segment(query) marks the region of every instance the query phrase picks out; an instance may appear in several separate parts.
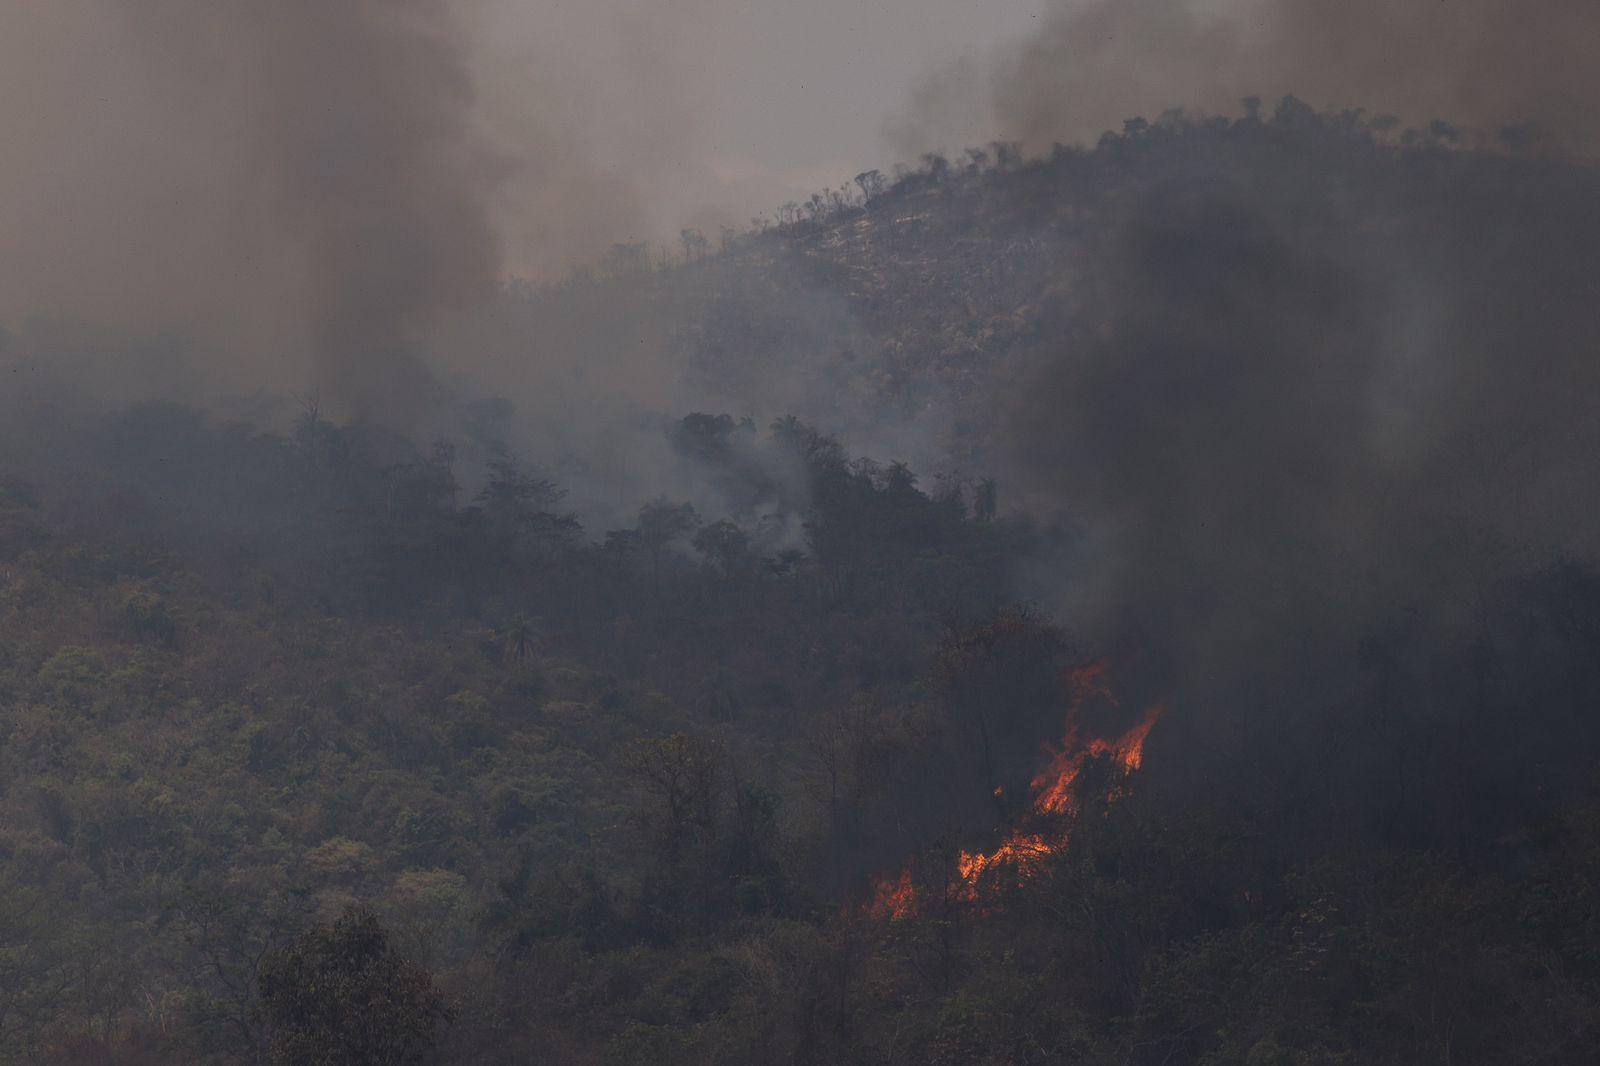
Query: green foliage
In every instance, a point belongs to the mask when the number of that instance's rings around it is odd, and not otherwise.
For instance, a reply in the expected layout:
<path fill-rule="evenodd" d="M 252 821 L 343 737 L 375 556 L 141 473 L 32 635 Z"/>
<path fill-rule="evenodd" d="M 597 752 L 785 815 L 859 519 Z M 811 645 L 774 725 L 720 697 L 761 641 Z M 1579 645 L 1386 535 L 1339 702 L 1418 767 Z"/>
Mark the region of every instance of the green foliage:
<path fill-rule="evenodd" d="M 439 1027 L 452 1016 L 428 972 L 394 951 L 383 928 L 369 911 L 349 910 L 329 925 L 315 925 L 286 948 L 269 953 L 261 962 L 259 979 L 263 1008 L 269 1027 L 274 1062 L 320 1066 L 370 1066 L 427 1062 L 433 1057 Z"/>

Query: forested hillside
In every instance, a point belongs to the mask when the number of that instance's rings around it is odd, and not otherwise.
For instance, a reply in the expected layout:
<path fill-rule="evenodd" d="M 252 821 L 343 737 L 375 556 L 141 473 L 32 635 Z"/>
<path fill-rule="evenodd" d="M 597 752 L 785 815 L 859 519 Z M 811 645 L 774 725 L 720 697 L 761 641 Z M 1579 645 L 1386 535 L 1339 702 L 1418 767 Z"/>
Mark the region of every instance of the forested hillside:
<path fill-rule="evenodd" d="M 473 385 L 441 375 L 426 431 L 331 417 L 314 396 L 257 406 L 90 402 L 63 375 L 7 400 L 0 455 L 0 1061 L 48 1063 L 1252 1063 L 1584 1063 L 1600 1026 L 1600 577 L 1595 567 L 1593 301 L 1600 272 L 1600 176 L 1524 142 L 1469 146 L 1446 124 L 1411 134 L 1358 114 L 1316 113 L 1293 99 L 1237 119 L 1136 121 L 1095 146 L 1027 160 L 1005 145 L 858 183 L 715 242 L 691 233 L 669 264 L 624 247 L 588 277 L 505 293 L 491 315 L 459 329 L 505 365 Z M 616 419 L 568 401 L 629 364 L 642 335 L 691 406 Z M 576 392 L 506 400 L 538 349 L 589 368 Z M 0 366 L 32 383 L 28 326 L 18 327 Z"/>

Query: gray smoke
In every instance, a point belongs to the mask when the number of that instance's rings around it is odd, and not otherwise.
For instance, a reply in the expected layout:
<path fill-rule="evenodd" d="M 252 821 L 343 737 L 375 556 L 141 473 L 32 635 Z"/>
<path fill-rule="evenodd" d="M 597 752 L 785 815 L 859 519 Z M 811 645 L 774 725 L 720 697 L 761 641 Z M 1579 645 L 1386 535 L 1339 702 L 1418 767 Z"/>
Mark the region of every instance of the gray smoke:
<path fill-rule="evenodd" d="M 312 342 L 325 388 L 360 414 L 400 420 L 411 416 L 426 374 L 417 352 L 426 330 L 443 311 L 486 296 L 499 279 L 499 250 L 489 222 L 486 198 L 493 173 L 489 152 L 473 138 L 468 120 L 473 94 L 459 31 L 440 0 L 335 3 L 301 0 L 269 6 L 240 2 L 223 8 L 179 0 L 166 6 L 169 20 L 213 25 L 229 41 L 244 44 L 253 137 L 245 161 L 260 177 L 263 202 L 301 252 Z M 186 51 L 202 44 L 180 33 L 174 41 L 158 30 L 147 35 L 163 53 L 175 43 Z"/>
<path fill-rule="evenodd" d="M 1289 669 L 1299 656 L 1344 654 L 1382 617 L 1404 616 L 1456 634 L 1485 632 L 1492 588 L 1558 557 L 1600 558 L 1595 526 L 1600 394 L 1592 279 L 1600 274 L 1600 218 L 1594 173 L 1542 161 L 1591 155 L 1600 141 L 1600 5 L 1578 0 L 1523 5 L 1509 0 L 1051 0 L 1037 29 L 1018 41 L 934 70 L 886 131 L 905 155 L 1004 138 L 1036 150 L 1094 140 L 1140 115 L 1155 127 L 1085 165 L 1076 180 L 1118 189 L 1116 200 L 1083 205 L 1100 234 L 1062 285 L 1070 293 L 1032 354 L 1035 369 L 1010 395 L 1012 482 L 1024 510 L 1065 519 L 1079 531 L 1072 558 L 1042 563 L 1028 585 L 1095 638 L 1158 650 L 1188 682 L 1238 686 L 1252 669 Z M 1347 128 L 1390 114 L 1435 142 L 1517 156 L 1458 163 L 1421 153 L 1397 163 L 1388 152 L 1403 134 L 1386 120 L 1373 125 L 1377 146 L 1348 150 L 1310 131 L 1325 109 Z M 1265 98 L 1261 118 L 1225 135 L 1184 139 L 1182 116 L 1236 115 L 1247 97 Z M 1269 126 L 1277 99 L 1299 97 Z"/>
<path fill-rule="evenodd" d="M 1498 624 L 1491 605 L 1508 580 L 1565 559 L 1600 560 L 1600 368 L 1593 280 L 1600 272 L 1600 180 L 1593 171 L 1542 162 L 1425 151 L 1397 159 L 1381 146 L 1355 147 L 1328 127 L 1296 129 L 1293 106 L 1272 126 L 1240 123 L 1225 153 L 1212 138 L 1158 130 L 1129 142 L 1117 203 L 1105 204 L 1105 237 L 1084 250 L 1084 267 L 1034 355 L 1036 369 L 1017 392 L 1012 453 L 1031 508 L 1063 516 L 1081 530 L 1076 552 L 1034 575 L 1078 626 L 1109 642 L 1128 641 L 1170 657 L 1189 684 L 1226 683 L 1305 665 L 1305 656 L 1348 656 L 1371 629 L 1397 617 L 1453 638 L 1490 640 Z"/>
<path fill-rule="evenodd" d="M 721 0 L 681 0 L 641 15 L 624 4 L 530 10 L 476 0 L 160 0 L 132 5 L 103 0 L 26 0 L 0 13 L 0 315 L 16 336 L 12 355 L 119 400 L 171 390 L 169 374 L 156 386 L 145 364 L 147 349 L 185 350 L 194 392 L 319 389 L 330 409 L 410 428 L 461 359 L 442 347 L 441 328 L 492 298 L 510 273 L 557 278 L 572 264 L 596 261 L 614 241 L 677 239 L 678 225 L 717 227 L 749 216 L 706 207 L 710 177 L 699 132 L 713 102 L 693 76 L 696 55 L 716 42 L 692 28 L 714 18 Z M 517 358 L 547 358 L 531 340 Z"/>
<path fill-rule="evenodd" d="M 1550 145 L 1592 151 L 1600 133 L 1593 102 L 1600 87 L 1593 42 L 1600 38 L 1600 7 L 1585 0 L 1549 0 L 1533 5 L 1500 0 L 1052 0 L 1036 32 L 978 62 L 971 58 L 931 74 L 908 110 L 890 124 L 891 137 L 906 153 L 1005 136 L 1039 147 L 1094 138 L 1135 115 L 1153 118 L 1170 108 L 1229 114 L 1241 97 L 1295 95 L 1318 107 L 1363 108 L 1421 126 L 1440 118 L 1492 137 L 1507 125 L 1536 120 Z"/>
<path fill-rule="evenodd" d="M 15 7 L 7 17 L 6 178 L 5 308 L 14 316 L 45 313 L 105 324 L 127 336 L 142 328 L 188 335 L 210 361 L 243 369 L 235 383 L 319 389 L 350 414 L 400 422 L 411 415 L 429 380 L 418 354 L 427 331 L 443 312 L 488 294 L 499 278 L 500 254 L 487 214 L 497 161 L 469 122 L 474 92 L 466 65 L 463 33 L 443 0 L 282 0 L 157 0 L 137 5 L 71 1 Z"/>
<path fill-rule="evenodd" d="M 474 95 L 461 30 L 441 0 L 369 0 L 332 4 L 309 0 L 263 5 L 243 0 L 220 3 L 165 0 L 126 17 L 132 37 L 149 49 L 150 60 L 180 78 L 176 90 L 202 95 L 222 76 L 230 104 L 216 119 L 238 124 L 241 210 L 257 210 L 292 255 L 318 384 L 357 415 L 404 423 L 415 416 L 429 380 L 419 353 L 428 328 L 447 310 L 489 295 L 499 278 L 499 249 L 490 225 L 487 200 L 494 175 L 493 159 L 468 122 Z M 222 71 L 202 57 L 228 55 L 230 70 Z M 230 132 L 212 127 L 206 141 L 227 140 Z"/>

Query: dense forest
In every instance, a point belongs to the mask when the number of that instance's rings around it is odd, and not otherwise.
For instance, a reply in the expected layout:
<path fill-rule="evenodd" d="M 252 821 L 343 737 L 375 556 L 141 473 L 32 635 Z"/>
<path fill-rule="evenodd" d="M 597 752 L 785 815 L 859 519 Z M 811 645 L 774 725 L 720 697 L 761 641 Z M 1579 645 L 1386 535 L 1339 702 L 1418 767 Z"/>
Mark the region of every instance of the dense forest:
<path fill-rule="evenodd" d="M 0 431 L 0 1061 L 50 1063 L 1248 1063 L 1253 1065 L 1589 1062 L 1600 1024 L 1600 598 L 1594 302 L 1600 271 L 1600 173 L 1546 152 L 1524 127 L 1480 144 L 1443 122 L 1415 132 L 1358 112 L 1318 112 L 1291 98 L 1232 118 L 1135 120 L 1095 145 L 1028 159 L 1006 144 L 856 182 L 714 240 L 689 230 L 671 256 L 630 245 L 562 285 L 510 286 L 455 341 L 479 346 L 431 382 L 427 415 L 406 426 L 328 413 L 318 397 L 107 402 L 37 363 L 48 322 L 0 335 L 0 366 L 18 386 Z M 688 405 L 669 412 L 585 406 L 640 346 L 642 324 Z M 590 369 L 524 401 L 517 367 L 484 368 L 538 340 Z"/>

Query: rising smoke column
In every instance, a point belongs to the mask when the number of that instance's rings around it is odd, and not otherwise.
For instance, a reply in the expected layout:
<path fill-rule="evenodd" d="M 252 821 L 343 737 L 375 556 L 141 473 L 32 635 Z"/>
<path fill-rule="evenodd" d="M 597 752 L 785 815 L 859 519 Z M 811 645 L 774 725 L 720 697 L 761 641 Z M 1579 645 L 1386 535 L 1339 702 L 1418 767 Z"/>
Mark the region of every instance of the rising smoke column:
<path fill-rule="evenodd" d="M 308 262 L 313 335 L 327 387 L 363 412 L 391 418 L 408 415 L 424 378 L 414 348 L 420 334 L 441 312 L 486 294 L 498 278 L 499 256 L 485 201 L 491 174 L 487 153 L 472 137 L 468 119 L 473 90 L 455 28 L 439 0 L 367 0 L 337 4 L 302 0 L 275 5 L 263 29 L 268 109 L 263 117 L 262 166 L 272 177 L 271 193 L 286 223 L 302 242 Z"/>
<path fill-rule="evenodd" d="M 474 139 L 469 119 L 473 93 L 460 32 L 442 0 L 292 0 L 270 4 L 237 0 L 221 5 L 174 0 L 162 8 L 163 25 L 144 34 L 158 50 L 205 46 L 205 41 L 164 34 L 176 25 L 194 26 L 231 51 L 243 70 L 237 115 L 245 127 L 245 165 L 260 178 L 251 191 L 269 223 L 291 240 L 304 267 L 304 308 L 321 386 L 356 415 L 403 423 L 418 413 L 429 378 L 416 351 L 424 333 L 443 311 L 488 294 L 498 277 L 499 252 L 486 209 L 493 173 L 490 154 Z"/>
<path fill-rule="evenodd" d="M 157 0 L 136 4 L 97 0 L 23 0 L 0 15 L 1 232 L 0 313 L 15 325 L 38 313 L 92 325 L 111 348 L 149 332 L 188 339 L 205 368 L 231 387 L 317 388 L 342 413 L 405 426 L 430 386 L 419 352 L 441 314 L 491 293 L 500 273 L 500 250 L 489 220 L 490 197 L 507 171 L 475 127 L 466 33 L 447 0 Z"/>

